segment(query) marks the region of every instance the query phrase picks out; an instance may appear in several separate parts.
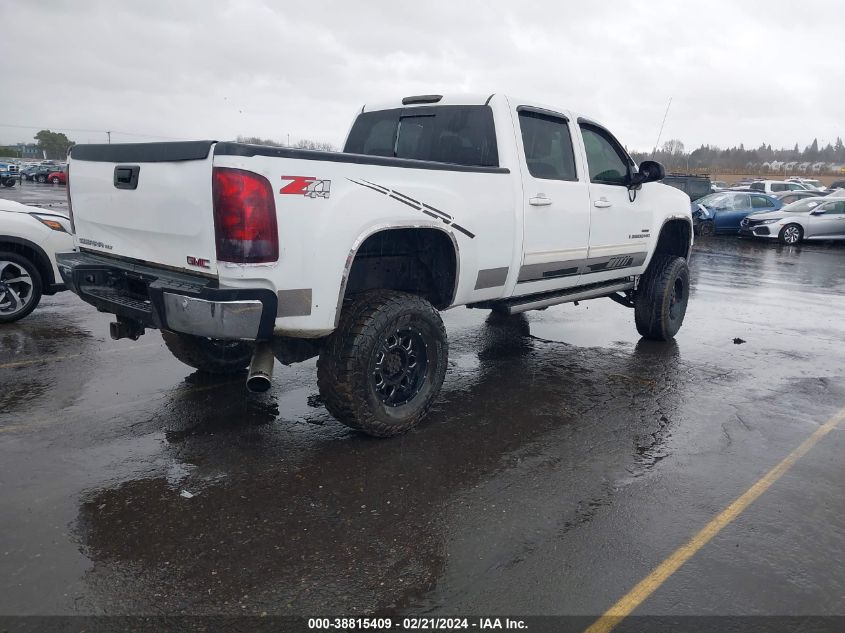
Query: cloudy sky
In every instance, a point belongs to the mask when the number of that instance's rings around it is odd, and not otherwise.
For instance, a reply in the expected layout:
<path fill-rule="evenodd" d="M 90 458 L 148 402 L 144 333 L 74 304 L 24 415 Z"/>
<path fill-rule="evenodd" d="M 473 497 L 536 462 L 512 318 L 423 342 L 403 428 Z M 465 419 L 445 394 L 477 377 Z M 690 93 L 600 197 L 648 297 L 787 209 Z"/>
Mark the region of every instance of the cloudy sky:
<path fill-rule="evenodd" d="M 286 2 L 279 0 L 0 0 L 0 35 L 6 63 L 0 76 L 0 144 L 28 140 L 40 128 L 61 129 L 78 142 L 105 142 L 104 130 L 113 130 L 112 142 L 196 138 L 232 139 L 240 134 L 294 140 L 305 138 L 341 144 L 354 114 L 364 102 L 420 93 L 505 92 L 589 114 L 610 126 L 630 149 L 651 149 L 669 98 L 673 99 L 662 139 L 679 138 L 690 148 L 703 144 L 758 146 L 763 141 L 779 146 L 808 145 L 815 136 L 823 143 L 845 135 L 845 18 L 837 1 L 584 1 L 561 2 L 432 0 L 425 2 L 382 1 Z"/>

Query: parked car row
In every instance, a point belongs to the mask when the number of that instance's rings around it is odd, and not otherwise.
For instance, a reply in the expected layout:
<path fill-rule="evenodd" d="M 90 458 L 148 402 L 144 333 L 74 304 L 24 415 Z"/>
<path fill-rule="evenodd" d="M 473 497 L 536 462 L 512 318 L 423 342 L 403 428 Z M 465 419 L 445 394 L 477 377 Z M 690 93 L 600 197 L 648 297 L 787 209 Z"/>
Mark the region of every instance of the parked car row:
<path fill-rule="evenodd" d="M 784 180 L 762 179 L 744 179 L 732 185 L 724 181 L 713 181 L 706 175 L 671 173 L 664 178 L 663 183 L 677 188 L 685 192 L 693 201 L 711 193 L 716 193 L 726 191 L 742 191 L 746 192 L 755 191 L 769 195 L 790 192 L 807 192 L 811 195 L 818 195 L 827 192 L 832 189 L 845 186 L 845 181 L 839 181 L 827 188 L 819 180 L 794 177 L 790 177 Z"/>
<path fill-rule="evenodd" d="M 772 195 L 757 192 L 729 190 L 710 194 L 692 202 L 692 212 L 695 232 L 703 237 L 718 234 L 737 234 L 743 236 L 776 239 L 785 244 L 793 245 L 805 240 L 834 240 L 845 239 L 845 189 L 839 189 L 822 196 L 820 192 L 790 191 Z"/>
<path fill-rule="evenodd" d="M 44 165 L 29 166 L 20 171 L 22 181 L 33 181 L 41 183 L 67 184 L 66 171 L 66 165 L 60 164 L 42 164 Z"/>

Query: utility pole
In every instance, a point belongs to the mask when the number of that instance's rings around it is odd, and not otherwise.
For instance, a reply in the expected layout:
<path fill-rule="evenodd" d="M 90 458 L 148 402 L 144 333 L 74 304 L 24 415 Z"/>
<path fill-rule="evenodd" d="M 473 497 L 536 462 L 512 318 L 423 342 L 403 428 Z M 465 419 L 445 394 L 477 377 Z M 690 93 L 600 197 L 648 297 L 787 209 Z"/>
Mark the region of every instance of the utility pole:
<path fill-rule="evenodd" d="M 108 139 L 108 144 L 111 144 L 111 131 L 106 131 L 106 132 Z"/>
<path fill-rule="evenodd" d="M 287 133 L 287 146 L 290 147 L 290 135 L 291 134 Z"/>

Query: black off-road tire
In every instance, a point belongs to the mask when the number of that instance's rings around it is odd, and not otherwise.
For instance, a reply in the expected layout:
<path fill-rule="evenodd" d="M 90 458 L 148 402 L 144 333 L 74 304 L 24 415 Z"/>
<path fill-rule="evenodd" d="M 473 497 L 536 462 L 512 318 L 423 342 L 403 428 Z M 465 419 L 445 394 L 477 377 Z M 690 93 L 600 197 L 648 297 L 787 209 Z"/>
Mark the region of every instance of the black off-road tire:
<path fill-rule="evenodd" d="M 329 337 L 320 354 L 317 365 L 319 390 L 325 406 L 334 417 L 347 426 L 377 437 L 391 437 L 407 432 L 422 420 L 439 392 L 445 376 L 448 358 L 448 345 L 446 332 L 438 312 L 428 301 L 418 296 L 398 291 L 376 290 L 360 294 L 344 307 L 338 328 Z M 385 363 L 384 349 L 392 349 L 390 341 L 398 336 L 402 345 L 406 334 L 414 349 L 414 387 L 404 391 L 408 401 L 393 403 L 384 391 L 385 378 L 376 371 Z M 402 356 L 400 351 L 392 353 Z"/>
<path fill-rule="evenodd" d="M 40 272 L 34 262 L 20 254 L 6 251 L 0 251 L 0 261 L 8 261 L 13 263 L 23 269 L 29 275 L 31 282 L 31 296 L 28 303 L 23 309 L 7 313 L 0 312 L 0 324 L 15 322 L 29 315 L 38 305 L 42 297 L 43 289 L 43 283 Z"/>
<path fill-rule="evenodd" d="M 680 257 L 664 255 L 656 255 L 640 280 L 635 299 L 635 320 L 637 331 L 646 339 L 667 341 L 673 338 L 682 325 L 689 297 L 689 273 L 686 260 Z"/>
<path fill-rule="evenodd" d="M 179 360 L 189 366 L 204 372 L 214 374 L 224 374 L 241 372 L 248 368 L 254 349 L 254 345 L 248 342 L 213 339 L 169 331 L 162 330 L 161 335 L 169 351 Z"/>
<path fill-rule="evenodd" d="M 803 229 L 799 224 L 792 223 L 783 227 L 778 235 L 778 239 L 781 244 L 792 246 L 799 244 L 803 239 L 804 234 Z M 792 235 L 797 235 L 797 240 L 791 241 Z"/>

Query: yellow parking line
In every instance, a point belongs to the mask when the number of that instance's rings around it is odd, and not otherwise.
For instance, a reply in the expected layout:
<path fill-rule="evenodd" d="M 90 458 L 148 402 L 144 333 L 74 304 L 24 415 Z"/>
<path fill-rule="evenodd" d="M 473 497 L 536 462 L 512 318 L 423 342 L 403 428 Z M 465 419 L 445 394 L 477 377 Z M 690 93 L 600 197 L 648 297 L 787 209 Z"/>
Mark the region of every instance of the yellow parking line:
<path fill-rule="evenodd" d="M 684 545 L 679 548 L 612 606 L 587 629 L 584 633 L 608 633 L 639 606 L 686 562 L 700 550 L 725 527 L 736 518 L 786 473 L 802 457 L 809 451 L 826 435 L 845 419 L 845 409 L 842 409 L 820 427 L 778 464 L 713 519 Z"/>
<path fill-rule="evenodd" d="M 0 364 L 0 369 L 5 369 L 18 367 L 45 362 L 57 361 L 80 357 L 86 355 L 83 353 L 72 354 L 59 356 L 49 356 L 19 361 L 16 361 Z M 96 354 L 102 354 L 113 353 L 121 351 L 127 351 L 159 345 L 158 343 L 149 343 L 151 344 L 138 345 L 116 348 L 99 352 Z"/>

